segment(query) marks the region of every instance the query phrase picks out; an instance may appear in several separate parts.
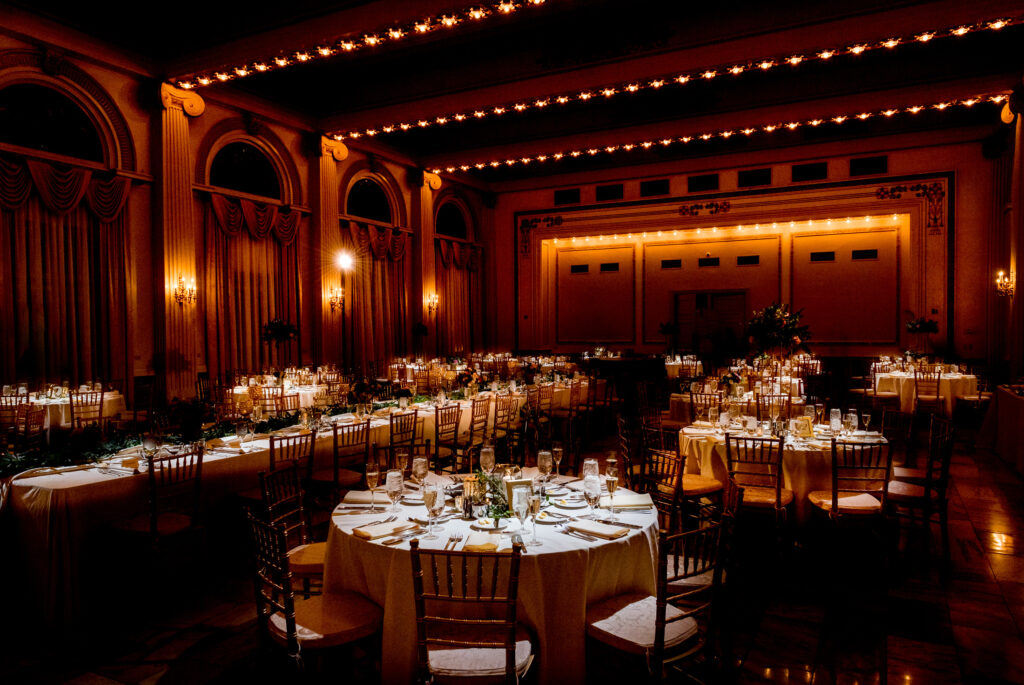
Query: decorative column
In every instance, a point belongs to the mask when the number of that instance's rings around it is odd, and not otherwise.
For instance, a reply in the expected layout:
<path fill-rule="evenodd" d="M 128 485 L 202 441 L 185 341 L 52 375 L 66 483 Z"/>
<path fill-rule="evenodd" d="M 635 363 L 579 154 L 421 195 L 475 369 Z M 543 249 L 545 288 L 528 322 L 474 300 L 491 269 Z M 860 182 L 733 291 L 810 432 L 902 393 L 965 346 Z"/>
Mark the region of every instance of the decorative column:
<path fill-rule="evenodd" d="M 1010 258 L 1008 268 L 1013 277 L 1020 280 L 1024 264 L 1024 123 L 1021 111 L 1024 99 L 1019 85 L 1010 101 L 1004 108 L 1004 122 L 1009 117 L 1016 116 L 1012 173 L 1009 197 L 1009 212 L 1008 221 L 1010 245 Z M 1024 373 L 1024 304 L 1018 291 L 1009 299 L 1008 344 L 1010 380 L 1018 378 Z"/>
<path fill-rule="evenodd" d="M 418 180 L 418 201 L 413 204 L 414 236 L 414 249 L 412 303 L 413 312 L 418 302 L 420 314 L 416 319 L 426 325 L 427 335 L 423 340 L 422 353 L 426 359 L 439 352 L 439 309 L 447 305 L 442 302 L 431 312 L 426 301 L 433 295 L 437 295 L 435 255 L 434 206 L 433 193 L 441 189 L 442 179 L 436 174 L 423 171 L 412 176 Z"/>
<path fill-rule="evenodd" d="M 345 367 L 351 359 L 346 341 L 351 334 L 351 326 L 345 320 L 351 310 L 350 305 L 332 311 L 329 303 L 330 295 L 335 288 L 342 288 L 346 299 L 351 291 L 345 274 L 336 263 L 337 256 L 343 246 L 339 224 L 340 209 L 338 163 L 348 158 L 348 148 L 340 142 L 321 136 L 317 183 L 314 184 L 316 215 L 314 230 L 321 246 L 319 260 L 321 293 L 320 308 L 322 360 Z"/>
<path fill-rule="evenodd" d="M 180 304 L 175 300 L 175 291 L 181 278 L 186 285 L 197 282 L 196 236 L 192 212 L 193 201 L 188 117 L 198 117 L 205 111 L 205 103 L 197 93 L 176 88 L 164 82 L 160 92 L 163 107 L 161 125 L 161 177 L 160 224 L 162 239 L 154 247 L 154 266 L 161 266 L 165 284 L 163 297 L 156 296 L 156 315 L 164 319 L 164 332 L 162 345 L 167 397 L 186 399 L 194 397 L 197 365 L 202 359 L 200 312 L 208 293 L 197 292 L 198 301 Z M 162 265 L 158 262 L 162 253 Z"/>

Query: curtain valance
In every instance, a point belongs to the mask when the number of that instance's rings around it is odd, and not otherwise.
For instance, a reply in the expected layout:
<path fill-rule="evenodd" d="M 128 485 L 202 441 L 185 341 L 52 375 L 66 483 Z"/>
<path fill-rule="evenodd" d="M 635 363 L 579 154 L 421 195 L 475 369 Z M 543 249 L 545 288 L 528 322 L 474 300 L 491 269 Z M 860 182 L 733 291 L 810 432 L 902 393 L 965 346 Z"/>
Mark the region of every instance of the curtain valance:
<path fill-rule="evenodd" d="M 482 248 L 477 245 L 437 238 L 437 250 L 442 266 L 447 269 L 453 268 L 466 270 L 474 272 L 479 271 L 482 257 Z"/>
<path fill-rule="evenodd" d="M 244 227 L 254 240 L 261 240 L 271 234 L 283 245 L 291 245 L 297 235 L 300 215 L 298 211 L 293 210 L 285 212 L 275 205 L 258 203 L 247 199 L 232 199 L 217 193 L 211 193 L 211 202 L 217 225 L 225 235 L 236 237 Z"/>
<path fill-rule="evenodd" d="M 366 224 L 362 224 L 352 221 L 348 221 L 349 230 L 351 241 L 358 256 L 363 256 L 368 253 L 378 260 L 400 261 L 405 255 L 408 239 L 407 234 L 399 229 L 393 229 Z"/>
<path fill-rule="evenodd" d="M 33 187 L 48 211 L 57 216 L 62 216 L 76 209 L 84 198 L 91 213 L 103 223 L 110 223 L 119 218 L 124 208 L 130 189 L 130 180 L 120 177 L 114 177 L 109 180 L 94 178 L 92 170 L 60 166 L 37 160 L 28 159 L 23 161 L 0 159 L 0 208 L 13 212 L 25 205 Z"/>

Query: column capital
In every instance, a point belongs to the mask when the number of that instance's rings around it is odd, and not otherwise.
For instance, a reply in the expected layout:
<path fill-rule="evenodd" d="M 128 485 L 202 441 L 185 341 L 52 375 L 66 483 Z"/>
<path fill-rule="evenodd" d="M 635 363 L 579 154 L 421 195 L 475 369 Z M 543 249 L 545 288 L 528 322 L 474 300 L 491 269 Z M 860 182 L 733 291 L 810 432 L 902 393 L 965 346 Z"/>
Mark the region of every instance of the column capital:
<path fill-rule="evenodd" d="M 161 83 L 160 95 L 162 104 L 165 109 L 177 109 L 192 117 L 197 117 L 203 114 L 205 110 L 205 103 L 199 94 L 193 91 L 177 88 L 167 83 Z"/>
<path fill-rule="evenodd" d="M 321 156 L 332 156 L 336 162 L 340 162 L 346 159 L 349 152 L 347 147 L 341 142 L 321 135 Z"/>
<path fill-rule="evenodd" d="M 440 189 L 442 185 L 442 180 L 440 176 L 431 172 L 423 171 L 423 184 L 432 190 L 436 191 Z"/>

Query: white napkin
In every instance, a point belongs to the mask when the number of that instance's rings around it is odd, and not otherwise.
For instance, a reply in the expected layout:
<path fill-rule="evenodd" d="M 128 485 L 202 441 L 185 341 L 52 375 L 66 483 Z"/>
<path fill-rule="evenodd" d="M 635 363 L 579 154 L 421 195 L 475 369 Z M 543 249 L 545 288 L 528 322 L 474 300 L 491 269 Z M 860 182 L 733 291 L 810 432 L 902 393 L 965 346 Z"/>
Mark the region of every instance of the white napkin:
<path fill-rule="evenodd" d="M 578 520 L 568 524 L 568 528 L 572 530 L 605 539 L 610 540 L 625 536 L 629 533 L 628 529 L 589 520 Z"/>
<path fill-rule="evenodd" d="M 617 509 L 643 509 L 652 507 L 653 503 L 650 494 L 637 494 L 623 493 L 615 496 L 614 501 L 614 507 Z M 600 508 L 609 508 L 612 501 L 608 496 L 601 497 Z"/>
<path fill-rule="evenodd" d="M 374 540 L 383 537 L 395 535 L 397 533 L 417 527 L 417 524 L 407 521 L 392 521 L 390 522 L 373 524 L 353 529 L 353 535 L 360 538 L 368 540 Z"/>
<path fill-rule="evenodd" d="M 381 489 L 376 489 L 372 501 L 370 491 L 349 491 L 344 497 L 342 501 L 347 504 L 371 504 L 371 502 L 382 504 L 389 501 L 385 490 Z"/>
<path fill-rule="evenodd" d="M 511 552 L 512 550 L 510 539 L 499 536 L 493 536 L 489 534 L 480 532 L 474 532 L 467 537 L 466 542 L 461 551 L 478 552 Z"/>

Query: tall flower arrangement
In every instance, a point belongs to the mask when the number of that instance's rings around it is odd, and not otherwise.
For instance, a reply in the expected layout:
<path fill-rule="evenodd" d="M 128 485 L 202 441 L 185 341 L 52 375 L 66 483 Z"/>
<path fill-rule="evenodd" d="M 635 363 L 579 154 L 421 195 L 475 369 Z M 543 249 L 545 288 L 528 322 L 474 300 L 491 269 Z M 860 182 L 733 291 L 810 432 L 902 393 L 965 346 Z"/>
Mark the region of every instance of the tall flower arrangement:
<path fill-rule="evenodd" d="M 806 343 L 811 337 L 809 327 L 800 323 L 803 311 L 792 312 L 787 304 L 774 303 L 761 310 L 754 312 L 747 328 L 749 343 L 758 354 L 770 354 L 780 356 L 789 356 L 801 349 L 806 349 Z"/>

